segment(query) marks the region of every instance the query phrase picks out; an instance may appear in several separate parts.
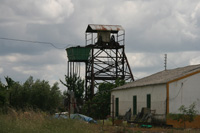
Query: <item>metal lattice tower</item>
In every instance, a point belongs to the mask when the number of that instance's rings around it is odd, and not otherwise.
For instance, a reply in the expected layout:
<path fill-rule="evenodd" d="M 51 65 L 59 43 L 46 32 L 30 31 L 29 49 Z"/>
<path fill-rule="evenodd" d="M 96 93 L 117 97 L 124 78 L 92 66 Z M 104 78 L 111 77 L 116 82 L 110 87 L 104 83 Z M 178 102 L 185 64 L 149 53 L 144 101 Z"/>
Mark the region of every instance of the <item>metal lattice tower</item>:
<path fill-rule="evenodd" d="M 124 80 L 127 82 L 134 81 L 134 80 L 125 52 L 124 48 L 125 46 L 125 32 L 123 28 L 119 25 L 101 25 L 89 24 L 86 30 L 85 37 L 85 47 L 72 47 L 67 49 L 68 57 L 69 59 L 68 64 L 72 64 L 73 66 L 74 62 L 85 62 L 85 77 L 86 99 L 91 98 L 93 97 L 95 88 L 98 88 L 99 83 L 106 82 L 114 82 L 118 79 Z M 68 70 L 69 72 L 69 68 L 75 69 L 73 67 L 68 65 Z M 69 63 L 69 62 L 73 62 L 73 63 Z"/>

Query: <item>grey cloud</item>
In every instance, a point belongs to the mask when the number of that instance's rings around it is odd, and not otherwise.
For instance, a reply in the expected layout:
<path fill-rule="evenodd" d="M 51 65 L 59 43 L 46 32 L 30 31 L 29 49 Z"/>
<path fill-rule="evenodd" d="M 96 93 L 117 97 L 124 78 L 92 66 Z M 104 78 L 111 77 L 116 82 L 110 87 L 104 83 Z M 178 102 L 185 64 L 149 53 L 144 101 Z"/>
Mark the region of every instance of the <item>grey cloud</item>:
<path fill-rule="evenodd" d="M 191 18 L 191 16 L 197 3 L 197 1 L 190 3 L 186 2 L 178 3 L 180 2 L 163 1 L 157 2 L 159 1 L 146 2 L 142 3 L 141 1 L 131 1 L 127 4 L 123 4 L 117 9 L 122 9 L 117 12 L 123 17 L 117 17 L 120 22 L 124 25 L 126 32 L 126 44 L 128 50 L 139 51 L 160 52 L 179 51 L 196 50 L 197 43 L 199 40 L 199 28 L 194 24 L 195 20 Z M 112 15 L 115 16 L 117 15 Z M 199 51 L 199 46 L 198 49 Z"/>
<path fill-rule="evenodd" d="M 136 53 L 132 52 L 131 54 L 128 54 L 128 58 L 131 66 L 133 75 L 137 78 L 136 79 L 144 77 L 160 71 L 164 70 L 164 54 L 166 53 L 154 53 L 156 54 L 150 53 Z M 189 51 L 191 52 L 171 52 L 167 53 L 167 69 L 172 69 L 189 65 L 194 65 L 200 63 L 199 58 L 200 60 L 200 57 L 199 52 L 193 51 Z M 152 62 L 152 64 L 147 63 L 149 62 Z"/>
<path fill-rule="evenodd" d="M 65 17 L 68 17 L 73 13 L 74 9 L 73 2 L 72 4 L 71 0 L 55 0 L 51 1 L 47 0 L 39 1 L 28 0 L 24 1 L 20 0 L 17 0 L 14 2 L 10 0 L 3 0 L 1 3 L 1 11 L 5 13 L 2 15 L 2 19 L 7 18 L 12 18 L 16 21 L 17 20 L 18 21 L 22 20 L 27 22 L 46 23 L 53 23 L 62 22 Z"/>
<path fill-rule="evenodd" d="M 53 46 L 51 46 L 47 44 L 41 44 L 33 43 L 21 42 L 17 42 L 5 40 L 0 40 L 0 44 L 1 48 L 0 51 L 0 55 L 5 55 L 15 53 L 25 54 L 29 55 L 42 54 L 42 52 L 47 51 L 53 48 L 51 47 Z"/>
<path fill-rule="evenodd" d="M 34 71 L 37 68 L 47 66 L 45 65 L 50 65 L 63 64 L 67 61 L 67 57 L 63 57 L 63 55 L 66 55 L 65 51 L 55 50 L 51 50 L 47 52 L 42 53 L 44 54 L 35 55 L 31 55 L 17 54 L 11 54 L 8 56 L 1 56 L 5 59 L 1 60 L 1 61 L 9 63 L 13 66 L 17 66 L 15 67 L 22 66 L 27 67 L 31 66 L 31 67 L 35 68 Z"/>
<path fill-rule="evenodd" d="M 32 36 L 36 36 L 34 37 L 38 39 L 36 40 L 43 40 L 45 41 L 54 43 L 57 47 L 62 48 L 63 46 L 63 48 L 69 44 L 73 44 L 74 43 L 79 42 L 81 41 L 76 41 L 80 39 L 75 37 L 77 36 L 75 32 L 75 31 L 77 27 L 73 26 L 72 24 L 64 23 L 62 24 L 29 24 L 27 25 L 27 29 L 26 33 L 27 33 Z M 84 34 L 81 35 L 84 36 Z"/>
<path fill-rule="evenodd" d="M 199 13 L 200 9 L 200 2 L 197 0 L 192 1 L 156 0 L 108 0 L 110 1 L 104 0 L 99 1 L 95 0 L 55 0 L 51 9 L 47 0 L 41 1 L 37 1 L 29 0 L 25 1 L 19 0 L 15 1 L 7 0 L 2 0 L 0 3 L 0 37 L 4 37 L 28 40 L 50 42 L 54 44 L 58 47 L 62 47 L 75 45 L 85 45 L 85 31 L 88 24 L 118 24 L 123 26 L 126 32 L 126 42 L 125 49 L 127 54 L 131 54 L 128 58 L 130 61 L 134 76 L 142 77 L 164 69 L 164 54 L 167 53 L 169 57 L 168 68 L 180 67 L 184 65 L 194 64 L 198 62 L 200 56 L 198 52 L 200 49 L 199 40 L 200 42 L 200 27 L 199 23 L 200 17 Z M 1 79 L 7 75 L 12 77 L 16 80 L 24 81 L 31 73 L 36 78 L 45 78 L 52 82 L 64 77 L 67 69 L 67 58 L 64 50 L 57 50 L 52 46 L 44 44 L 35 44 L 23 42 L 0 40 L 0 64 Z M 11 56 L 17 54 L 16 58 L 12 58 Z M 142 56 L 137 55 L 139 52 Z M 137 58 L 134 62 L 133 59 Z M 6 61 L 7 59 L 11 61 Z"/>

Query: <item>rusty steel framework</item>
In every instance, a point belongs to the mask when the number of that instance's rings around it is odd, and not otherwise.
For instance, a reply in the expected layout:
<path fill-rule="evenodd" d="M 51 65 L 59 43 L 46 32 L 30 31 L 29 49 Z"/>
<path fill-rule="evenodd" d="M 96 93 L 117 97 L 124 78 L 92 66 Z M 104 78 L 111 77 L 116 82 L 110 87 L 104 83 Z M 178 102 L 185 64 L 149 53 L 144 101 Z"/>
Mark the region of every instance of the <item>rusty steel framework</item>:
<path fill-rule="evenodd" d="M 127 81 L 127 82 L 134 81 L 134 78 L 132 74 L 131 69 L 129 64 L 124 50 L 125 36 L 125 32 L 123 28 L 121 26 L 117 25 L 88 25 L 85 36 L 86 42 L 86 47 L 90 47 L 91 49 L 91 54 L 87 62 L 86 63 L 85 78 L 86 82 L 85 86 L 86 90 L 86 96 L 91 97 L 95 94 L 94 93 L 95 88 L 98 88 L 99 83 L 106 82 L 115 82 L 115 80 L 119 79 Z"/>
<path fill-rule="evenodd" d="M 114 82 L 118 79 L 124 80 L 127 82 L 134 81 L 134 76 L 133 78 L 132 72 L 125 53 L 125 32 L 123 28 L 119 25 L 101 25 L 89 24 L 86 30 L 85 37 L 85 45 L 84 47 L 80 47 L 80 46 L 68 48 L 66 49 L 68 56 L 68 76 L 73 74 L 75 73 L 79 73 L 80 75 L 80 62 L 84 62 L 85 64 L 85 88 L 86 100 L 87 100 L 93 97 L 95 92 L 95 88 L 98 88 L 98 85 L 103 82 L 109 82 L 113 83 Z"/>

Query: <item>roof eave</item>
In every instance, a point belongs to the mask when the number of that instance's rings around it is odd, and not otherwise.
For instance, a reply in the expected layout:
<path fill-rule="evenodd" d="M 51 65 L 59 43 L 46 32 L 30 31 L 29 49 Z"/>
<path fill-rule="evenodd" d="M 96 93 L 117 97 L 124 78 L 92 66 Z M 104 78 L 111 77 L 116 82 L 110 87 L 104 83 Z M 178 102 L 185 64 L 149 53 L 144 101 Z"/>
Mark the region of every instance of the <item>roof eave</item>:
<path fill-rule="evenodd" d="M 129 87 L 124 87 L 120 88 L 116 87 L 118 88 L 114 88 L 110 91 L 112 92 L 113 91 L 123 90 L 130 89 L 138 87 L 144 87 L 154 85 L 158 85 L 167 84 L 169 82 L 164 82 L 162 83 L 148 84 L 144 85 L 140 85 Z"/>

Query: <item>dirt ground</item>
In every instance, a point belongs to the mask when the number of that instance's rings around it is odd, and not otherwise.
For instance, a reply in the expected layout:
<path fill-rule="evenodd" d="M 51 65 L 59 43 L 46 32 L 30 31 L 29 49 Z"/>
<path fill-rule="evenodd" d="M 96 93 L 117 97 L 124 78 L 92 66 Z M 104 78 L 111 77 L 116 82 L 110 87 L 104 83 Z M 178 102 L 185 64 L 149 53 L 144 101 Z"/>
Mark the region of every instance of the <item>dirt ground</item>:
<path fill-rule="evenodd" d="M 157 127 L 159 128 L 127 128 L 130 130 L 137 133 L 200 133 L 200 129 L 180 129 L 166 128 L 161 128 Z"/>
<path fill-rule="evenodd" d="M 105 133 L 200 133 L 200 129 L 183 129 L 167 128 L 158 127 L 146 128 L 134 127 L 118 126 L 103 126 L 101 131 Z"/>
<path fill-rule="evenodd" d="M 128 123 L 123 121 L 117 120 L 115 122 L 115 126 L 112 126 L 112 122 L 110 121 L 105 121 L 103 125 L 102 121 L 98 121 L 102 124 L 98 125 L 97 124 L 99 130 L 97 131 L 100 131 L 104 133 L 200 133 L 200 128 L 185 128 L 187 129 L 179 128 L 175 128 L 168 126 L 164 126 L 164 124 L 161 128 L 161 126 L 158 126 L 152 125 L 151 129 L 146 126 L 144 127 L 140 127 L 143 125 L 133 124 L 126 124 Z"/>

